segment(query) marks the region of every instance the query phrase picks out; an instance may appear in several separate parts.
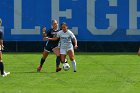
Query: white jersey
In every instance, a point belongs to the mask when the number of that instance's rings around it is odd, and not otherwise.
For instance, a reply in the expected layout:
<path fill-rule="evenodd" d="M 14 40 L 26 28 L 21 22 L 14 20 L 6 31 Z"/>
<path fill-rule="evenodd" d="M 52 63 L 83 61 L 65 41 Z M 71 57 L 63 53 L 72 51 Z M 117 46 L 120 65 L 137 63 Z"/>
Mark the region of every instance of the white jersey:
<path fill-rule="evenodd" d="M 63 30 L 62 30 L 58 32 L 57 37 L 60 38 L 60 46 L 59 44 L 60 48 L 66 48 L 64 49 L 72 48 L 73 47 L 72 43 L 72 39 L 76 37 L 75 36 L 72 32 L 73 31 L 68 30 L 68 31 L 64 33 Z"/>

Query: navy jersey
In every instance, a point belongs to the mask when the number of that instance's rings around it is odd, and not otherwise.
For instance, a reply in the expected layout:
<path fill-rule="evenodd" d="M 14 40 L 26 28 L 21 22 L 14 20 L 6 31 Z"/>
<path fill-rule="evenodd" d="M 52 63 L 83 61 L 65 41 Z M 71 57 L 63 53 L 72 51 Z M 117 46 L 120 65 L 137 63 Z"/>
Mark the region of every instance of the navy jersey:
<path fill-rule="evenodd" d="M 3 38 L 3 31 L 0 27 L 0 40 L 4 39 Z"/>
<path fill-rule="evenodd" d="M 50 29 L 45 33 L 47 33 L 47 37 L 52 38 L 53 38 L 57 37 L 57 33 L 61 30 L 56 30 L 56 31 L 52 29 Z M 58 44 L 59 40 L 54 41 L 50 40 L 48 40 L 47 44 L 59 45 Z"/>

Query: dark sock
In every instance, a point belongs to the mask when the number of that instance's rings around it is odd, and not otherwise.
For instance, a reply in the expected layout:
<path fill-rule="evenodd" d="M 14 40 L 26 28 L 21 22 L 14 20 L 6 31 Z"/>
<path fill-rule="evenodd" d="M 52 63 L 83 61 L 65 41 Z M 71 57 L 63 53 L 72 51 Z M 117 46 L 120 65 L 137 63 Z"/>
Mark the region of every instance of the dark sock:
<path fill-rule="evenodd" d="M 45 59 L 41 58 L 40 65 L 42 67 L 45 61 Z"/>
<path fill-rule="evenodd" d="M 4 66 L 3 62 L 0 62 L 0 67 L 1 75 L 5 74 L 4 73 Z"/>
<path fill-rule="evenodd" d="M 57 56 L 56 61 L 56 67 L 59 67 L 60 63 L 60 56 Z"/>

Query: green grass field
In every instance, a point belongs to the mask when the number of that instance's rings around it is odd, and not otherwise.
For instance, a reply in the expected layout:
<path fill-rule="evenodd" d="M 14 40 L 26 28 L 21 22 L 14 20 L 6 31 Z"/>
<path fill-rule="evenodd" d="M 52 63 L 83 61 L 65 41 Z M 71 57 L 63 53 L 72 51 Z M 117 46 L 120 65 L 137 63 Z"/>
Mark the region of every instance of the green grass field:
<path fill-rule="evenodd" d="M 5 67 L 6 71 L 10 71 L 11 73 L 8 77 L 2 78 L 4 77 L 0 77 L 0 93 L 140 93 L 140 57 L 133 53 L 101 53 L 76 53 L 77 69 L 77 73 L 73 72 L 72 68 L 68 71 L 62 71 L 58 73 L 55 73 L 55 56 L 54 54 L 50 54 L 43 67 L 42 73 L 38 73 L 37 74 L 36 69 L 39 63 L 41 55 L 40 53 L 4 53 L 3 58 L 5 62 Z M 71 65 L 70 61 L 69 64 Z"/>

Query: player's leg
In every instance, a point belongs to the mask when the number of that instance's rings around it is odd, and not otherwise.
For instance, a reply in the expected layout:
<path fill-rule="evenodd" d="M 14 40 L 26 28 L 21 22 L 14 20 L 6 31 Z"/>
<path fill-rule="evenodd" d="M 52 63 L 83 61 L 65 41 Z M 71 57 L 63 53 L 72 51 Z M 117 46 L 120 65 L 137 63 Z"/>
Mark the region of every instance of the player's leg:
<path fill-rule="evenodd" d="M 61 59 L 60 56 L 60 48 L 56 48 L 58 47 L 52 49 L 55 54 L 57 58 L 56 59 L 56 72 L 62 71 L 61 70 L 60 66 L 59 68 Z"/>
<path fill-rule="evenodd" d="M 2 76 L 4 77 L 8 75 L 9 74 L 11 73 L 9 72 L 5 72 L 4 69 L 4 64 L 2 60 L 2 52 L 0 50 L 0 71 Z"/>
<path fill-rule="evenodd" d="M 62 64 L 65 63 L 66 55 L 65 54 L 61 54 L 61 60 Z"/>
<path fill-rule="evenodd" d="M 67 52 L 66 49 L 64 49 L 60 48 L 60 56 L 62 65 L 64 63 L 65 63 L 66 56 Z"/>
<path fill-rule="evenodd" d="M 42 67 L 45 61 L 49 54 L 49 52 L 48 51 L 44 51 L 42 55 L 42 57 L 40 61 L 40 66 Z"/>
<path fill-rule="evenodd" d="M 68 55 L 71 61 L 72 61 L 72 65 L 75 73 L 76 71 L 76 62 L 74 56 L 74 51 L 75 50 L 71 49 L 69 50 L 68 51 Z"/>
<path fill-rule="evenodd" d="M 138 51 L 138 56 L 140 56 L 140 47 Z"/>
<path fill-rule="evenodd" d="M 0 67 L 1 75 L 4 75 L 4 65 L 2 61 L 2 52 L 0 50 Z"/>
<path fill-rule="evenodd" d="M 42 55 L 42 58 L 41 58 L 39 67 L 37 68 L 37 72 L 40 72 L 45 61 L 49 53 L 49 50 L 48 52 L 45 48 L 44 51 Z"/>

